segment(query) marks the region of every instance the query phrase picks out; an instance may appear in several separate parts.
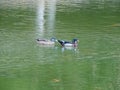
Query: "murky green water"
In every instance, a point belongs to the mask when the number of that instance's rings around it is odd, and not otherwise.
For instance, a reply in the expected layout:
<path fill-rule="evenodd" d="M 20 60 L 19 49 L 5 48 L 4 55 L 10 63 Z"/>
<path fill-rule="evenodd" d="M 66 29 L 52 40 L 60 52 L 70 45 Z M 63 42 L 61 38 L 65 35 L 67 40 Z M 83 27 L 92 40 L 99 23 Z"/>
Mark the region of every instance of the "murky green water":
<path fill-rule="evenodd" d="M 120 88 L 120 0 L 44 0 L 33 1 L 29 0 L 1 0 L 0 3 L 0 90 L 119 90 Z M 70 50 L 61 48 L 58 44 L 54 47 L 48 47 L 38 45 L 35 40 L 37 38 L 50 38 L 55 37 L 61 39 L 70 40 L 74 38 L 79 38 L 79 47 L 75 50 Z"/>

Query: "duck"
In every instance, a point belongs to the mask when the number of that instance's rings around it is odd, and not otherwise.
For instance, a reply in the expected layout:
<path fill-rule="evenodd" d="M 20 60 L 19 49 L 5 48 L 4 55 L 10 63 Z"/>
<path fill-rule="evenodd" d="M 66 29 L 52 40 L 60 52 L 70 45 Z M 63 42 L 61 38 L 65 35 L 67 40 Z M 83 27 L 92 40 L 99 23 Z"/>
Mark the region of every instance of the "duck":
<path fill-rule="evenodd" d="M 53 38 L 49 39 L 39 39 L 38 37 L 37 42 L 37 43 L 41 45 L 54 45 L 56 41 L 56 38 L 51 37 Z"/>
<path fill-rule="evenodd" d="M 57 40 L 62 47 L 77 47 L 78 43 L 79 40 L 75 38 L 70 42 L 70 41 L 58 40 Z"/>

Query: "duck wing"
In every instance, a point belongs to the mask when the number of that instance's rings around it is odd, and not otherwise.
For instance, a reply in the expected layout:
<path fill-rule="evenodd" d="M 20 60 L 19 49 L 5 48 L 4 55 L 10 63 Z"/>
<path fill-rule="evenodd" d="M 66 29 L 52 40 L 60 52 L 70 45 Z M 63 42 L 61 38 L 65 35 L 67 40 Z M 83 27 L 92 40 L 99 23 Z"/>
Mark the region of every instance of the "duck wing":
<path fill-rule="evenodd" d="M 71 44 L 71 42 L 62 40 L 58 40 L 59 43 L 63 46 L 65 46 L 67 44 Z"/>

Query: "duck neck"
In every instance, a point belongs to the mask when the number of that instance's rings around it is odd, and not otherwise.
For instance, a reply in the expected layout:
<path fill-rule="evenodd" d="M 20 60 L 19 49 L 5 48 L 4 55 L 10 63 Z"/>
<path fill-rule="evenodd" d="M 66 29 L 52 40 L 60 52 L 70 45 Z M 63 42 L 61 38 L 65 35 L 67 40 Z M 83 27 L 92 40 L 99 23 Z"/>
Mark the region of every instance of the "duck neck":
<path fill-rule="evenodd" d="M 77 41 L 75 41 L 74 43 L 73 41 L 73 46 L 76 47 L 77 47 Z"/>

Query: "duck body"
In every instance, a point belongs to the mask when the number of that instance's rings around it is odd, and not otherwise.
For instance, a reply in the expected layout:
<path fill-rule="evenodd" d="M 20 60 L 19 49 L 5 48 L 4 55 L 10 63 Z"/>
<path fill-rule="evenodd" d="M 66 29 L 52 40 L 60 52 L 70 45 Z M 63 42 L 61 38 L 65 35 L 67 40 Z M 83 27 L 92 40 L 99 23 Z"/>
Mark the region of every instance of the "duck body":
<path fill-rule="evenodd" d="M 54 45 L 55 43 L 55 38 L 51 38 L 50 40 L 44 39 L 37 39 L 37 43 L 41 44 L 42 45 Z"/>
<path fill-rule="evenodd" d="M 56 40 L 59 42 L 61 46 L 66 47 L 77 47 L 78 43 L 78 39 L 73 39 L 72 42 L 61 40 Z"/>

